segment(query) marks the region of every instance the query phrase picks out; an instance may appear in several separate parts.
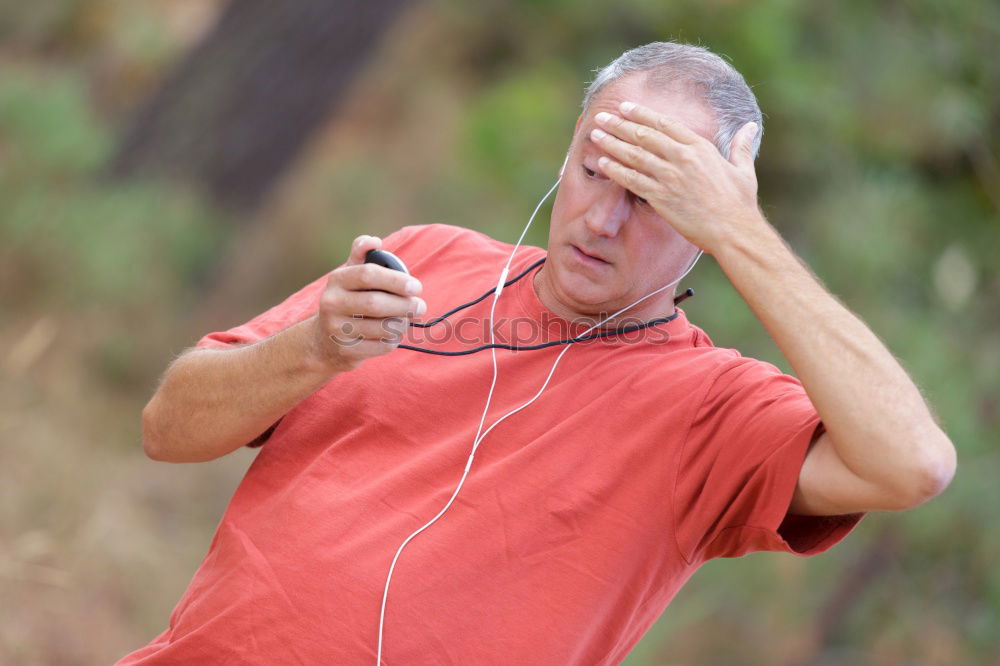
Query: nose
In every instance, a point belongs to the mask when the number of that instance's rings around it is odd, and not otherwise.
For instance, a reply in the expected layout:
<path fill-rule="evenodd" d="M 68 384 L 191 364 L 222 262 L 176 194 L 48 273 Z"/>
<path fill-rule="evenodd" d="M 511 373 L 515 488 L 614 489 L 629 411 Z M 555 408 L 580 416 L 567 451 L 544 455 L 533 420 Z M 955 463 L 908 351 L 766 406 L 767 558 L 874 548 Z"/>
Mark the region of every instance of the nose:
<path fill-rule="evenodd" d="M 584 219 L 586 225 L 593 234 L 599 236 L 613 237 L 618 234 L 629 215 L 630 207 L 627 190 L 618 186 L 608 186 L 592 203 L 588 209 Z"/>

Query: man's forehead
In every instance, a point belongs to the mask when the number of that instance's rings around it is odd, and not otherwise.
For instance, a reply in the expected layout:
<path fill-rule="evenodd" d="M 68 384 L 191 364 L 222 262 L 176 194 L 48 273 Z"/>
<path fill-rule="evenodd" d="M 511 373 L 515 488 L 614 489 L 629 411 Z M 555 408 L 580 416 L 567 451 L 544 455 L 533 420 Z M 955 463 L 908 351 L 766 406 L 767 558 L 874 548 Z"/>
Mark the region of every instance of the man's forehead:
<path fill-rule="evenodd" d="M 688 127 L 710 141 L 714 140 L 717 124 L 710 108 L 693 86 L 676 83 L 665 85 L 657 81 L 652 85 L 647 84 L 648 74 L 639 73 L 626 76 L 607 85 L 593 98 L 584 116 L 582 125 L 588 130 L 596 126 L 594 117 L 598 112 L 606 111 L 619 114 L 619 104 L 623 101 L 632 101 L 648 107 Z"/>

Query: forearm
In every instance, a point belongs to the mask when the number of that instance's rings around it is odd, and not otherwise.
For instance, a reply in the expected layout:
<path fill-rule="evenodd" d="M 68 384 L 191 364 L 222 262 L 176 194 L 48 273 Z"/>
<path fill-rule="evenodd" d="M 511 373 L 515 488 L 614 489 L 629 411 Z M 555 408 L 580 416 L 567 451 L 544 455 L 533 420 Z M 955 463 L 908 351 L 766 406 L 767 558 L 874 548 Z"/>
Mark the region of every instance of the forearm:
<path fill-rule="evenodd" d="M 865 324 L 838 302 L 794 255 L 774 229 L 760 216 L 742 226 L 742 232 L 714 254 L 727 276 L 769 332 L 799 378 L 822 419 L 840 458 L 857 476 L 885 488 L 911 489 L 915 479 L 927 479 L 918 485 L 945 485 L 948 479 L 934 479 L 935 470 L 948 470 L 949 466 L 939 461 L 953 459 L 954 448 L 935 422 L 921 394 L 898 362 Z"/>
<path fill-rule="evenodd" d="M 173 462 L 200 462 L 220 457 L 252 441 L 303 399 L 328 382 L 338 371 L 328 362 L 321 361 L 311 346 L 315 337 L 315 318 L 311 317 L 255 344 L 224 350 L 200 349 L 191 351 L 181 356 L 169 367 L 159 388 L 143 411 L 143 446 L 152 459 Z"/>

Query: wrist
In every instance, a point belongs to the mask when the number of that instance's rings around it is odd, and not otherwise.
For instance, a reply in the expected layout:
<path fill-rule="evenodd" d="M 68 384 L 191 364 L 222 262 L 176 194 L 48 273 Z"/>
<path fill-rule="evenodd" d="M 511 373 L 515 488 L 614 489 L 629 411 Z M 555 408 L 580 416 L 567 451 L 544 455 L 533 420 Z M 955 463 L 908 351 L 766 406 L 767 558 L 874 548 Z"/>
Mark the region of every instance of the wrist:
<path fill-rule="evenodd" d="M 318 315 L 314 315 L 300 323 L 302 341 L 304 348 L 303 359 L 305 372 L 321 377 L 328 378 L 338 373 L 352 369 L 344 360 L 339 353 L 339 346 L 329 338 L 318 320 Z"/>
<path fill-rule="evenodd" d="M 787 246 L 782 238 L 761 212 L 757 210 L 746 214 L 734 221 L 726 235 L 709 252 L 721 266 L 762 258 L 781 250 L 787 250 Z"/>

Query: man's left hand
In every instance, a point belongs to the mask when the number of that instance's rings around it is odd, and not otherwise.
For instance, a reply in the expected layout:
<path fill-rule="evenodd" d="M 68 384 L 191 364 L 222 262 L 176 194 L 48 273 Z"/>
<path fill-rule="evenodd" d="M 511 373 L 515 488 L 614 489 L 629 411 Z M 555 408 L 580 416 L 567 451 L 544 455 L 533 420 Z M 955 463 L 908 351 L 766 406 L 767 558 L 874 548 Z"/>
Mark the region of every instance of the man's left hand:
<path fill-rule="evenodd" d="M 727 240 L 738 236 L 742 227 L 762 219 L 757 206 L 757 181 L 750 148 L 758 126 L 749 122 L 734 136 L 728 162 L 720 153 L 714 144 L 681 123 L 641 105 L 622 102 L 620 115 L 601 112 L 594 119 L 601 128 L 592 130 L 591 139 L 611 157 L 600 157 L 598 166 L 609 178 L 649 203 L 656 212 L 692 243 L 712 255 Z"/>

